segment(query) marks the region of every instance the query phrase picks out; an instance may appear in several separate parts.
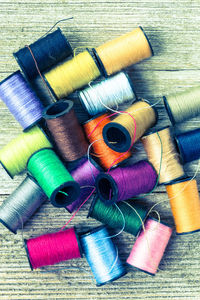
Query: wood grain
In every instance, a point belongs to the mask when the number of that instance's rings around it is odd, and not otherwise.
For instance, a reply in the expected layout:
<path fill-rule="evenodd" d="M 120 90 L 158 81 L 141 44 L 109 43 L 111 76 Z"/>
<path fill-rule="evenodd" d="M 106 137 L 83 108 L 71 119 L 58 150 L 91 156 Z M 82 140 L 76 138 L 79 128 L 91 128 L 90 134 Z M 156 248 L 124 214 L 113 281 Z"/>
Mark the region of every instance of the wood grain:
<path fill-rule="evenodd" d="M 13 52 L 43 35 L 57 20 L 73 16 L 75 19 L 59 24 L 74 48 L 81 46 L 97 46 L 103 42 L 127 32 L 141 24 L 149 37 L 155 51 L 154 57 L 129 68 L 128 71 L 134 83 L 137 94 L 154 102 L 161 100 L 157 106 L 160 118 L 158 127 L 170 124 L 162 103 L 162 96 L 175 91 L 181 91 L 188 87 L 198 85 L 200 76 L 200 41 L 199 37 L 200 17 L 200 0 L 154 0 L 132 1 L 114 0 L 73 0 L 69 1 L 63 0 L 0 0 L 1 7 L 0 12 L 0 79 L 4 78 L 13 71 L 17 70 L 18 66 L 12 55 Z M 200 287 L 199 283 L 200 269 L 200 232 L 192 235 L 178 236 L 174 233 L 160 266 L 160 270 L 154 278 L 139 271 L 128 268 L 128 274 L 117 281 L 103 287 L 97 288 L 91 278 L 90 270 L 85 258 L 46 268 L 46 270 L 30 271 L 20 234 L 14 235 L 0 225 L 0 300 L 17 299 L 103 299 L 107 300 L 116 299 L 200 299 Z M 70 214 L 64 209 L 56 209 L 46 202 L 28 222 L 24 229 L 24 237 L 28 238 L 57 230 L 70 218 Z M 5 106 L 1 101 L 0 106 L 0 148 L 22 131 L 20 127 L 9 113 Z M 157 207 L 163 221 L 173 225 L 173 221 L 164 187 L 160 186 L 154 194 L 148 196 L 144 204 L 150 208 L 155 202 L 165 201 Z M 3 169 L 0 169 L 0 203 L 12 192 L 22 180 L 23 176 L 18 176 L 12 181 Z M 81 211 L 72 222 L 80 232 L 99 224 L 96 220 L 86 219 L 89 202 Z M 121 258 L 125 261 L 134 242 L 134 238 L 130 234 L 124 233 L 114 239 L 120 250 Z M 199 117 L 178 127 L 179 131 L 199 127 Z M 133 157 L 135 161 L 146 156 L 138 143 Z M 184 167 L 189 175 L 193 175 L 197 167 L 197 161 Z M 200 183 L 200 174 L 196 178 Z"/>

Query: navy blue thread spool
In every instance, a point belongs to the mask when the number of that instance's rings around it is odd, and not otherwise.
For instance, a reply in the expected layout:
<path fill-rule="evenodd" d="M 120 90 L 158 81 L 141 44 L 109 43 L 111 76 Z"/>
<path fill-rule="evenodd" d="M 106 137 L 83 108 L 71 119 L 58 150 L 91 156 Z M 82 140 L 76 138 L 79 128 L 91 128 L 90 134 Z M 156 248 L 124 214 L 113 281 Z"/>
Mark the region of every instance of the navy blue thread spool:
<path fill-rule="evenodd" d="M 29 46 L 33 54 L 38 66 L 39 70 L 42 72 L 46 70 L 64 59 L 72 55 L 72 50 L 71 46 L 66 38 L 63 34 L 60 28 L 42 38 L 39 39 Z M 38 76 L 38 71 L 35 64 L 34 60 L 28 48 L 24 47 L 18 51 L 13 54 L 19 65 L 28 79 L 32 80 Z"/>

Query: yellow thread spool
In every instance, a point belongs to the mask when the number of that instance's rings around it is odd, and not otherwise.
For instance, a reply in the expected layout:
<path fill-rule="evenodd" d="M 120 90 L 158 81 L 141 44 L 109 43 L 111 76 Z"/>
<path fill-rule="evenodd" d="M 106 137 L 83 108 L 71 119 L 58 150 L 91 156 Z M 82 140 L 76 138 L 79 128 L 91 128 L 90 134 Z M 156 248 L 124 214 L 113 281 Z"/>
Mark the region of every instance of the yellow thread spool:
<path fill-rule="evenodd" d="M 25 170 L 27 162 L 30 156 L 35 152 L 43 148 L 51 148 L 52 146 L 46 136 L 43 132 L 39 127 L 35 126 L 28 131 L 24 132 L 19 135 L 14 139 L 7 144 L 4 148 L 0 150 L 0 162 L 11 178 Z"/>
<path fill-rule="evenodd" d="M 68 95 L 74 91 L 84 86 L 90 82 L 100 76 L 100 72 L 94 60 L 88 51 L 83 51 L 85 52 L 80 53 L 72 59 L 58 65 L 45 74 L 45 77 L 48 83 L 54 92 L 58 99 L 62 98 Z"/>
<path fill-rule="evenodd" d="M 103 137 L 105 142 L 109 147 L 115 151 L 120 152 L 124 152 L 128 150 L 134 142 L 134 143 L 144 134 L 147 129 L 151 127 L 156 123 L 157 117 L 157 113 L 151 105 L 145 101 L 138 101 L 132 105 L 125 111 L 126 113 L 119 114 L 116 118 L 105 126 L 103 130 Z M 136 131 L 135 128 L 135 122 L 136 124 Z"/>
<path fill-rule="evenodd" d="M 160 170 L 159 184 L 166 183 L 184 176 L 184 171 L 179 159 L 179 155 L 176 150 L 174 142 L 171 136 L 170 129 L 169 127 L 163 129 L 145 136 L 141 140 L 148 157 L 148 159 L 154 167 L 158 174 Z M 162 157 L 160 156 L 162 151 Z M 161 170 L 160 167 L 160 162 L 161 164 Z"/>
<path fill-rule="evenodd" d="M 175 223 L 176 227 L 176 231 L 178 234 L 191 233 L 195 231 L 200 230 L 200 201 L 197 184 L 196 180 L 185 179 L 185 180 L 174 182 L 166 186 L 166 190 L 169 198 L 171 208 Z"/>
<path fill-rule="evenodd" d="M 152 56 L 153 54 L 153 50 L 147 37 L 141 26 L 131 32 L 121 36 L 102 45 L 93 50 L 94 51 L 100 64 L 103 68 L 106 75 L 110 75 L 123 69 L 131 65 L 141 61 Z"/>

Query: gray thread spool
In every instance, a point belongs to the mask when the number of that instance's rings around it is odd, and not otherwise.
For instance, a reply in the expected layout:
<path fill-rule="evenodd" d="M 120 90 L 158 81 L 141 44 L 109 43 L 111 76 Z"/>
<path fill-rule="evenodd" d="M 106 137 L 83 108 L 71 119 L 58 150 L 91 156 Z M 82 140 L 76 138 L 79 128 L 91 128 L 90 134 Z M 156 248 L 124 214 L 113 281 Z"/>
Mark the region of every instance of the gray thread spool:
<path fill-rule="evenodd" d="M 47 198 L 47 197 L 39 186 L 34 180 L 33 178 L 28 175 L 24 180 L 17 188 L 3 203 L 0 207 L 0 222 L 5 226 L 12 232 L 16 234 L 18 229 L 23 228 L 24 223 L 30 218 L 39 207 Z"/>

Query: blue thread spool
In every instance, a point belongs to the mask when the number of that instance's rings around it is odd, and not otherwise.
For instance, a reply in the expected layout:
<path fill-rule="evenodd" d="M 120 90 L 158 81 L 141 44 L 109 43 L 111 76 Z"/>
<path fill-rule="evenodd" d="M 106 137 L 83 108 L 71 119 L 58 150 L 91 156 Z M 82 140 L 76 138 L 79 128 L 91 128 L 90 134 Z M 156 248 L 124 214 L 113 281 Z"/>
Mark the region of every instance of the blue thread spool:
<path fill-rule="evenodd" d="M 180 152 L 182 162 L 185 163 L 190 162 L 196 160 L 200 158 L 200 129 L 196 129 L 191 131 L 190 131 L 179 134 L 176 135 L 175 138 L 179 152 Z"/>
<path fill-rule="evenodd" d="M 64 59 L 72 54 L 72 50 L 71 46 L 66 38 L 59 27 L 57 30 L 49 34 L 44 37 L 39 39 L 35 42 L 29 46 L 32 52 L 37 63 L 38 67 L 41 72 L 51 67 Z M 28 79 L 32 80 L 38 76 L 38 71 L 35 64 L 34 60 L 28 48 L 24 47 L 18 51 L 13 54 L 19 65 Z"/>
<path fill-rule="evenodd" d="M 116 247 L 113 243 L 109 235 L 105 226 L 99 226 L 81 236 L 81 244 L 83 251 L 90 266 L 96 281 L 97 287 L 113 281 L 125 275 L 126 273 L 125 267 L 123 265 L 118 256 L 118 251 Z"/>

